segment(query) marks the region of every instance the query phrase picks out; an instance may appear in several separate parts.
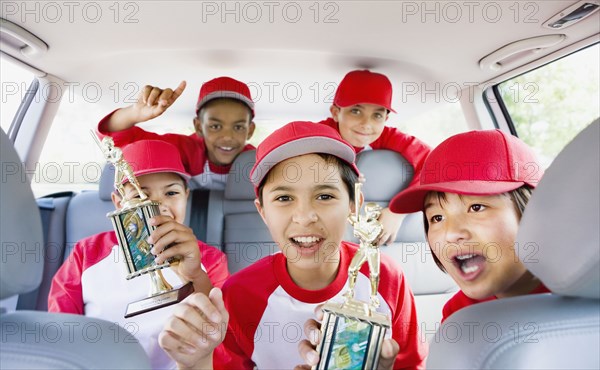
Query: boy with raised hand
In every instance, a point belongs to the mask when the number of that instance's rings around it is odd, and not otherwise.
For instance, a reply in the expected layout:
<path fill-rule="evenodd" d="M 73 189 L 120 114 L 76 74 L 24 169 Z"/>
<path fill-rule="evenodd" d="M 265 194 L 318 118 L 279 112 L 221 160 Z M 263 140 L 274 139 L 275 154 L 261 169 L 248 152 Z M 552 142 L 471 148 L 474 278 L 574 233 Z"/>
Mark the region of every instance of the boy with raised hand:
<path fill-rule="evenodd" d="M 74 247 L 72 252 L 53 279 L 48 299 L 48 311 L 79 314 L 108 320 L 130 330 L 147 352 L 153 368 L 172 368 L 175 364 L 159 346 L 158 336 L 165 322 L 176 306 L 166 307 L 125 319 L 123 316 L 128 303 L 147 297 L 150 277 L 144 276 L 126 280 L 128 271 L 114 230 L 97 234 L 79 241 Z M 229 275 L 226 258 L 222 252 L 197 240 L 191 229 L 183 225 L 189 192 L 187 182 L 190 177 L 183 167 L 176 147 L 164 141 L 152 140 L 135 141 L 121 150 L 125 159 L 132 167 L 140 186 L 149 199 L 159 202 L 160 215 L 154 217 L 149 221 L 157 227 L 147 240 L 152 246 L 151 252 L 155 257 L 157 263 L 161 264 L 173 257 L 178 257 L 179 264 L 161 270 L 168 283 L 174 287 L 189 282 L 193 283 L 195 293 L 187 298 L 197 300 L 210 292 L 213 286 L 220 287 Z M 125 179 L 124 194 L 127 200 L 140 197 L 135 186 Z M 121 209 L 120 196 L 115 190 L 111 196 L 116 209 Z M 211 295 L 219 294 L 218 289 Z"/>
<path fill-rule="evenodd" d="M 399 153 L 414 167 L 414 175 L 409 187 L 415 184 L 418 180 L 423 163 L 430 151 L 429 146 L 412 136 L 403 133 L 397 129 L 385 125 L 390 111 L 395 113 L 391 106 L 392 98 L 392 84 L 385 75 L 365 70 L 355 70 L 347 73 L 336 90 L 334 101 L 330 108 L 331 117 L 320 122 L 339 131 L 342 138 L 353 146 L 356 153 L 366 150 L 375 149 L 388 149 Z M 383 224 L 384 230 L 377 245 L 387 244 L 394 241 L 403 219 L 403 215 L 393 213 L 387 208 L 383 208 L 379 221 Z"/>
<path fill-rule="evenodd" d="M 136 125 L 161 115 L 172 105 L 183 92 L 186 85 L 185 80 L 175 89 L 162 89 L 148 85 L 143 88 L 136 103 L 128 107 L 118 109 L 101 120 L 98 126 L 99 136 L 110 135 L 119 147 L 138 140 L 163 140 L 175 145 L 179 149 L 184 167 L 191 176 L 190 187 L 223 190 L 225 186 L 231 165 L 239 153 L 255 148 L 246 142 L 253 134 L 255 127 L 253 120 L 254 114 L 254 106 L 248 86 L 244 83 L 228 77 L 219 77 L 202 84 L 196 108 L 196 115 L 193 120 L 196 133 L 191 135 L 169 134 L 160 135 L 143 130 Z"/>
<path fill-rule="evenodd" d="M 230 277 L 223 287 L 224 304 L 229 316 L 228 328 L 217 328 L 196 312 L 210 308 L 212 313 L 220 310 L 217 298 L 211 302 L 186 303 L 168 323 L 162 339 L 169 339 L 169 352 L 178 362 L 190 367 L 202 366 L 211 356 L 216 338 L 227 333 L 221 346 L 216 348 L 213 359 L 215 368 L 248 369 L 291 369 L 303 362 L 298 349 L 304 323 L 313 316 L 316 306 L 330 300 L 341 301 L 346 290 L 349 264 L 358 249 L 358 245 L 342 240 L 347 224 L 347 219 L 355 207 L 354 185 L 360 175 L 354 163 L 355 153 L 351 145 L 343 141 L 335 129 L 309 122 L 292 122 L 275 131 L 258 146 L 255 164 L 250 175 L 257 197 L 255 205 L 281 252 L 264 258 Z M 416 368 L 422 365 L 428 351 L 419 339 L 414 298 L 399 266 L 383 254 L 381 258 L 380 280 L 377 296 L 381 304 L 378 311 L 389 314 L 392 323 L 388 338 L 384 341 L 380 364 L 396 368 Z M 368 270 L 363 268 L 356 279 L 355 299 L 369 301 L 371 287 Z M 206 330 L 207 324 L 213 329 L 209 336 Z"/>

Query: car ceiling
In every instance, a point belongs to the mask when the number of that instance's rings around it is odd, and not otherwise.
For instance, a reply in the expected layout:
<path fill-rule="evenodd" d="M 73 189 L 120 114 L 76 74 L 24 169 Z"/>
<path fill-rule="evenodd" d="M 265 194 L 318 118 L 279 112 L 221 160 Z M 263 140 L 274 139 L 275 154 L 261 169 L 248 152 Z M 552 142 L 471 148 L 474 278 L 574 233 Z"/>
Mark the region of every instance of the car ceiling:
<path fill-rule="evenodd" d="M 200 84 L 216 76 L 227 75 L 250 83 L 254 94 L 260 93 L 257 103 L 257 118 L 267 121 L 294 118 L 316 119 L 327 113 L 326 98 L 347 71 L 357 68 L 369 68 L 387 74 L 394 84 L 396 105 L 411 103 L 401 97 L 408 83 L 414 86 L 431 83 L 467 85 L 491 80 L 501 72 L 481 69 L 478 63 L 481 58 L 511 42 L 536 36 L 562 33 L 568 36 L 560 45 L 544 49 L 523 63 L 599 33 L 598 13 L 574 25 L 561 30 L 551 30 L 541 26 L 546 21 L 576 1 L 535 1 L 424 2 L 420 1 L 247 2 L 152 1 L 124 2 L 75 2 L 69 10 L 64 2 L 57 2 L 62 14 L 40 2 L 14 2 L 12 9 L 3 5 L 2 17 L 23 27 L 43 40 L 49 47 L 48 53 L 35 57 L 26 57 L 14 51 L 2 49 L 28 64 L 68 82 L 97 83 L 106 91 L 116 84 L 155 85 L 174 88 L 183 79 L 187 80 L 188 88 L 172 110 L 174 115 L 191 116 Z M 111 109 L 123 104 L 105 93 L 100 103 Z M 400 116 L 418 111 L 417 104 L 406 104 L 407 109 L 398 109 Z"/>

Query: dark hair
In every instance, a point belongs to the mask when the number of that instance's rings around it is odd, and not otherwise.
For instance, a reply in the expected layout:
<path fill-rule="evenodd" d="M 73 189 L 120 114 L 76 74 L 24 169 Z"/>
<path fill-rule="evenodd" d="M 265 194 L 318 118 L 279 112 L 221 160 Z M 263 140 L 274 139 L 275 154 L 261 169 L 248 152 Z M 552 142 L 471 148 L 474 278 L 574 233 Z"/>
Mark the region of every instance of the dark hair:
<path fill-rule="evenodd" d="M 204 113 L 206 109 L 217 104 L 225 102 L 231 102 L 239 104 L 246 108 L 248 110 L 249 118 L 248 124 L 253 120 L 254 116 L 252 109 L 246 104 L 240 100 L 232 98 L 225 97 L 221 98 L 218 98 L 210 100 L 203 105 L 201 107 L 197 112 L 197 118 L 201 120 Z"/>
<path fill-rule="evenodd" d="M 354 171 L 350 165 L 338 157 L 330 154 L 324 153 L 313 153 L 318 155 L 325 160 L 328 165 L 331 164 L 336 166 L 339 171 L 341 179 L 345 186 L 349 194 L 350 202 L 355 203 L 354 185 L 358 180 L 358 175 Z M 265 182 L 268 177 L 269 173 L 267 172 L 258 187 L 258 196 L 259 202 L 262 207 L 263 204 L 263 190 Z"/>
<path fill-rule="evenodd" d="M 502 194 L 510 197 L 512 201 L 519 220 L 519 222 L 527 204 L 531 196 L 533 190 L 529 185 L 524 185 L 516 189 Z M 443 272 L 447 272 L 438 258 L 435 253 L 431 253 L 436 264 Z M 441 192 L 434 192 L 434 194 L 437 198 L 439 202 L 446 201 L 446 197 L 445 193 Z M 425 232 L 426 236 L 427 236 L 429 228 L 429 221 L 423 212 L 423 220 Z"/>

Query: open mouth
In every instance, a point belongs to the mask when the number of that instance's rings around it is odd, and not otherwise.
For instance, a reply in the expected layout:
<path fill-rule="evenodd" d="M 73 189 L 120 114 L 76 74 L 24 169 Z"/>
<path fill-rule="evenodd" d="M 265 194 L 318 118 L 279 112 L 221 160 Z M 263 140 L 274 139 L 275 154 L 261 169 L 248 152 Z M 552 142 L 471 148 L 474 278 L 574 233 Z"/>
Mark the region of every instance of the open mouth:
<path fill-rule="evenodd" d="M 289 239 L 291 243 L 303 253 L 310 253 L 315 251 L 319 248 L 321 244 L 324 239 L 320 237 L 312 236 L 296 236 L 298 237 L 293 237 Z"/>
<path fill-rule="evenodd" d="M 476 278 L 483 269 L 486 261 L 485 257 L 479 254 L 470 253 L 466 254 L 458 255 L 454 257 L 454 263 L 457 267 L 461 274 L 466 280 L 470 280 Z"/>

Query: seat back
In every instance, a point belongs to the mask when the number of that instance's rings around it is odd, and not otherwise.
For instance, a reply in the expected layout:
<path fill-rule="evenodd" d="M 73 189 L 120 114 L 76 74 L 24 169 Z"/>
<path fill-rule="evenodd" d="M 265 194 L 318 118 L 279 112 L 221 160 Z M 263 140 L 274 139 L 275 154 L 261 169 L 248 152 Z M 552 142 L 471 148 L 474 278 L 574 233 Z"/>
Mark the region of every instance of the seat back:
<path fill-rule="evenodd" d="M 279 250 L 276 244 L 272 240 L 270 233 L 256 209 L 254 203 L 255 195 L 253 186 L 249 179 L 249 174 L 255 162 L 255 150 L 243 152 L 237 157 L 232 166 L 232 170 L 229 175 L 224 194 L 223 205 L 223 251 L 227 254 L 229 270 L 232 274 L 273 253 Z"/>
<path fill-rule="evenodd" d="M 149 368 L 149 362 L 144 350 L 131 334 L 113 323 L 76 315 L 54 314 L 38 311 L 18 311 L 10 313 L 0 313 L 0 368 L 59 368 L 72 369 L 107 368 Z M 0 130 L 0 142 L 2 178 L 0 217 L 1 258 L 0 265 L 0 299 L 32 291 L 40 284 L 44 263 L 43 233 L 40 214 L 23 167 L 13 145 L 4 132 Z"/>
<path fill-rule="evenodd" d="M 99 233 L 112 230 L 112 225 L 110 220 L 105 216 L 109 212 L 114 211 L 114 206 L 111 199 L 111 194 L 114 189 L 114 167 L 110 164 L 106 164 L 101 175 L 98 190 L 91 190 L 80 192 L 72 198 L 68 208 L 66 217 L 65 234 L 66 247 L 65 248 L 64 259 L 68 258 L 75 244 L 80 240 L 89 236 Z"/>
<path fill-rule="evenodd" d="M 433 260 L 432 253 L 427 244 L 424 231 L 423 216 L 421 212 L 406 215 L 399 230 L 395 241 L 389 245 L 380 247 L 382 253 L 389 255 L 399 264 L 413 292 L 417 309 L 421 340 L 431 340 L 440 325 L 443 305 L 457 290 L 456 283 L 446 274 L 439 269 Z M 413 178 L 414 170 L 412 166 L 403 156 L 396 152 L 387 150 L 372 150 L 358 153 L 357 166 L 366 180 L 363 186 L 363 192 L 366 202 L 375 202 L 386 208 L 392 197 L 409 185 Z M 351 227 L 349 225 L 346 235 L 348 240 L 353 239 Z"/>
<path fill-rule="evenodd" d="M 518 255 L 527 268 L 554 293 L 502 299 L 469 306 L 451 315 L 441 328 L 431 346 L 426 367 L 440 369 L 505 369 L 596 369 L 600 368 L 600 277 L 600 236 L 598 232 L 600 202 L 599 191 L 600 125 L 597 120 L 565 147 L 545 173 L 528 204 L 521 221 L 516 243 Z"/>

